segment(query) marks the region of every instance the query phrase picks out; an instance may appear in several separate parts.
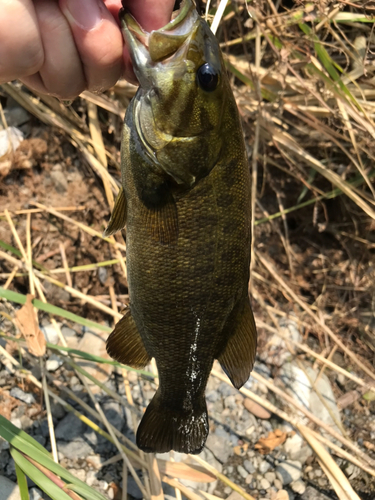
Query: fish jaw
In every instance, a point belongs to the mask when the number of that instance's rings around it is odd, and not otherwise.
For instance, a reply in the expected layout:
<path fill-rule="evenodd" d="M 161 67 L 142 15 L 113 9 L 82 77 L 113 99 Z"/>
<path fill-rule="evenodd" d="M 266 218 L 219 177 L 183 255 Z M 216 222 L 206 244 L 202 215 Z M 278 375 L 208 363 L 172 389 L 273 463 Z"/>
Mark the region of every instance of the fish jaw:
<path fill-rule="evenodd" d="M 183 60 L 184 61 L 188 47 L 188 39 L 193 38 L 199 24 L 199 17 L 191 0 L 185 0 L 174 18 L 167 25 L 160 29 L 149 32 L 145 31 L 131 14 L 125 8 L 120 11 L 121 26 L 125 42 L 129 48 L 130 55 L 132 60 L 134 71 L 143 90 L 147 90 L 155 84 L 155 79 L 160 71 L 164 71 L 163 62 L 167 61 L 166 66 L 178 68 Z"/>

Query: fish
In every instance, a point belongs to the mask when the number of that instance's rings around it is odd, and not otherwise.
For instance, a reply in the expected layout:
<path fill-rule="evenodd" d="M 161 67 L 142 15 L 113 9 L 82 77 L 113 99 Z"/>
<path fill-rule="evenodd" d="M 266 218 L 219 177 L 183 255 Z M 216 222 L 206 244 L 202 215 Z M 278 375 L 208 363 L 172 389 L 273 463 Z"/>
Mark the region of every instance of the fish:
<path fill-rule="evenodd" d="M 217 40 L 191 0 L 184 0 L 167 25 L 155 31 L 145 32 L 128 10 L 121 11 L 122 29 L 140 87 L 126 110 L 121 147 L 122 184 L 105 235 L 109 236 L 126 226 L 126 253 L 129 291 L 129 307 L 108 338 L 106 345 L 109 356 L 124 364 L 139 369 L 144 368 L 155 357 L 160 385 L 140 421 L 136 437 L 137 446 L 145 452 L 162 453 L 171 450 L 198 455 L 203 449 L 209 430 L 205 391 L 214 359 L 218 360 L 234 387 L 239 388 L 249 379 L 256 353 L 257 335 L 248 293 L 251 235 L 251 181 L 241 121 Z"/>

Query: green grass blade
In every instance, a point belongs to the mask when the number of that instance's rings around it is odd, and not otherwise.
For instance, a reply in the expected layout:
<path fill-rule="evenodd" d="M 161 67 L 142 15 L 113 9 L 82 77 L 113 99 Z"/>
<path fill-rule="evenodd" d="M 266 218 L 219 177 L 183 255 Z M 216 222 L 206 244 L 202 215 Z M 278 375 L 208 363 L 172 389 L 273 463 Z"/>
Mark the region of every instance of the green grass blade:
<path fill-rule="evenodd" d="M 228 70 L 232 72 L 235 77 L 236 77 L 246 85 L 247 85 L 252 89 L 254 90 L 254 85 L 251 79 L 245 75 L 240 71 L 233 65 L 228 61 L 225 61 L 225 64 Z M 275 101 L 277 97 L 277 95 L 263 87 L 261 90 L 262 97 L 266 100 L 270 101 L 271 102 Z"/>
<path fill-rule="evenodd" d="M 31 458 L 67 482 L 81 487 L 86 491 L 86 495 L 88 499 L 94 498 L 94 490 L 74 476 L 60 465 L 55 463 L 50 453 L 35 440 L 25 432 L 17 428 L 6 419 L 0 415 L 0 435 L 5 439 L 15 448 Z M 95 491 L 95 498 L 98 500 L 104 500 L 104 497 Z M 24 468 L 21 466 L 22 470 L 28 475 Z"/>
<path fill-rule="evenodd" d="M 106 326 L 84 318 L 61 308 L 47 303 L 44 303 L 37 299 L 33 299 L 33 304 L 36 308 L 43 311 L 63 318 L 74 322 L 80 324 L 89 328 L 96 328 L 103 331 L 107 332 L 111 332 L 112 328 Z M 26 300 L 26 296 L 0 287 L 0 298 L 4 298 L 12 302 L 15 302 L 21 304 L 25 304 Z"/>
<path fill-rule="evenodd" d="M 70 496 L 68 495 L 58 486 L 50 479 L 44 475 L 41 471 L 27 460 L 19 451 L 12 447 L 10 451 L 15 462 L 22 470 L 36 485 L 54 500 L 72 500 Z"/>
<path fill-rule="evenodd" d="M 22 255 L 20 251 L 19 250 L 0 239 L 0 247 L 12 253 L 19 258 L 22 259 Z M 47 268 L 46 268 L 42 265 L 34 260 L 32 262 L 34 267 L 44 272 L 48 272 Z"/>
<path fill-rule="evenodd" d="M 15 463 L 16 475 L 19 488 L 20 492 L 21 500 L 30 500 L 29 495 L 27 481 L 26 475 L 16 462 Z"/>
<path fill-rule="evenodd" d="M 0 416 L 0 436 L 13 445 L 15 441 L 19 444 L 18 448 L 22 451 L 24 451 L 22 448 L 24 444 L 31 446 L 46 454 L 50 457 L 50 453 L 38 442 L 26 433 L 12 424 L 11 422 L 1 415 Z"/>
<path fill-rule="evenodd" d="M 340 90 L 344 93 L 357 108 L 362 111 L 361 107 L 355 98 L 346 86 L 342 81 L 339 74 L 336 69 L 336 68 L 343 74 L 345 73 L 340 66 L 334 62 L 317 36 L 314 34 L 309 26 L 303 23 L 300 23 L 299 26 L 302 31 L 311 38 L 314 43 L 314 47 L 318 57 L 320 61 L 333 81 L 334 82 L 333 86 L 338 86 Z M 341 99 L 345 96 L 340 95 Z M 320 76 L 322 75 L 322 72 L 319 72 Z M 337 87 L 335 91 L 338 91 Z"/>
<path fill-rule="evenodd" d="M 269 221 L 290 213 L 297 210 L 315 203 L 318 201 L 325 199 L 332 199 L 343 194 L 342 190 L 338 188 L 315 198 L 306 201 L 286 209 L 282 212 L 278 212 L 264 218 L 256 220 L 253 224 L 256 226 Z M 357 187 L 364 183 L 365 181 L 363 177 L 359 175 L 353 181 L 349 181 L 348 184 L 352 185 L 353 187 Z M 369 180 L 375 178 L 375 170 L 373 170 L 368 176 Z"/>

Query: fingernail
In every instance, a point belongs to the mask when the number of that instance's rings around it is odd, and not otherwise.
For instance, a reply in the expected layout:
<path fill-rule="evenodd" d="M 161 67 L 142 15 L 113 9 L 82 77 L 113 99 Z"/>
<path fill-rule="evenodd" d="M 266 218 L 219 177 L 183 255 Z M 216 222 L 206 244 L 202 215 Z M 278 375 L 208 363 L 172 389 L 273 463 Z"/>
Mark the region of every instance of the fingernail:
<path fill-rule="evenodd" d="M 104 18 L 105 7 L 101 0 L 65 0 L 64 5 L 65 14 L 72 18 L 75 23 L 85 30 L 93 30 Z"/>

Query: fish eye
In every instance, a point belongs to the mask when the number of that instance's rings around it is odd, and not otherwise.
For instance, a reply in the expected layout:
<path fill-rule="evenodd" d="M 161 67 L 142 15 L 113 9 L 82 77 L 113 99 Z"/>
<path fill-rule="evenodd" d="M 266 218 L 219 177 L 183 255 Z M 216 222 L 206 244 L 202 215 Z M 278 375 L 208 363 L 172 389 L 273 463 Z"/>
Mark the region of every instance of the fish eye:
<path fill-rule="evenodd" d="M 197 72 L 197 80 L 200 87 L 205 91 L 210 92 L 215 90 L 218 84 L 219 78 L 219 74 L 208 62 L 200 66 Z"/>

